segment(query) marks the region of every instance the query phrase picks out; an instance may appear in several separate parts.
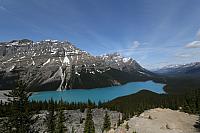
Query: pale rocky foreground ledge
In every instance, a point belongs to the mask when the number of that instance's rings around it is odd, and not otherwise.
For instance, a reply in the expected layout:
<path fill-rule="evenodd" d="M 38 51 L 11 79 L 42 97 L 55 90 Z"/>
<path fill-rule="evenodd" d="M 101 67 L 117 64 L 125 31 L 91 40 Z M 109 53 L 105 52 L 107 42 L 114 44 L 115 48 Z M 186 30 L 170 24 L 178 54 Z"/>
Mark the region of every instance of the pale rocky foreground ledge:
<path fill-rule="evenodd" d="M 137 132 L 138 133 L 196 133 L 198 132 L 196 128 L 194 126 L 195 124 L 198 120 L 198 116 L 194 115 L 190 115 L 190 114 L 178 111 L 170 110 L 172 109 L 166 109 L 156 108 L 154 109 L 148 110 L 144 112 L 138 117 L 134 117 L 129 120 L 124 122 L 121 126 L 114 130 L 115 129 L 112 129 L 108 132 L 111 133 L 133 133 L 133 131 Z M 130 127 L 128 131 L 126 130 L 125 126 L 128 121 L 129 127 Z"/>
<path fill-rule="evenodd" d="M 118 120 L 118 119 L 121 114 L 115 111 L 107 111 L 110 116 L 111 121 L 111 125 L 112 129 L 107 133 L 133 133 L 134 130 L 137 133 L 198 133 L 197 129 L 194 126 L 196 122 L 197 122 L 199 117 L 196 115 L 190 115 L 190 114 L 178 111 L 170 110 L 172 109 L 166 109 L 156 108 L 154 109 L 148 110 L 144 112 L 138 117 L 135 116 L 121 124 L 117 129 L 116 124 Z M 76 133 L 83 133 L 84 127 L 84 122 L 80 124 L 80 118 L 84 118 L 85 120 L 86 115 L 86 111 L 82 113 L 78 110 L 65 110 L 64 112 L 66 120 L 64 125 L 68 128 L 68 133 L 71 133 L 72 127 L 74 128 Z M 103 121 L 105 110 L 103 109 L 93 109 L 92 111 L 93 119 L 95 126 L 96 133 L 102 133 Z M 46 116 L 46 111 L 40 114 L 39 113 L 40 119 L 36 125 L 34 125 L 35 128 L 40 129 L 39 133 L 43 133 L 45 131 L 46 127 L 44 124 L 45 114 Z M 126 129 L 126 125 L 127 121 L 129 126 L 130 127 L 128 131 Z"/>

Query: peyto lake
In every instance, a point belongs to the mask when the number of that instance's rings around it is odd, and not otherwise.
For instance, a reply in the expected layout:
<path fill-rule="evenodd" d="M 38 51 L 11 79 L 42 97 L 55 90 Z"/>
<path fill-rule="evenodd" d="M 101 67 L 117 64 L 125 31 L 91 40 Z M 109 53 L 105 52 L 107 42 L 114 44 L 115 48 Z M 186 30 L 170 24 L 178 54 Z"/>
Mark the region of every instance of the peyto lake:
<path fill-rule="evenodd" d="M 164 93 L 163 88 L 164 84 L 156 83 L 152 81 L 147 81 L 145 82 L 132 82 L 119 86 L 115 86 L 102 88 L 88 89 L 89 90 L 83 89 L 77 89 L 61 91 L 51 91 L 39 92 L 33 93 L 33 94 L 30 98 L 30 100 L 35 100 L 39 101 L 50 100 L 51 98 L 58 101 L 58 100 L 63 99 L 64 101 L 71 102 L 87 102 L 88 100 L 89 99 L 94 102 L 98 103 L 100 101 L 104 102 L 107 101 L 111 100 L 118 97 L 127 95 L 132 94 L 144 89 L 152 91 L 158 93 Z"/>

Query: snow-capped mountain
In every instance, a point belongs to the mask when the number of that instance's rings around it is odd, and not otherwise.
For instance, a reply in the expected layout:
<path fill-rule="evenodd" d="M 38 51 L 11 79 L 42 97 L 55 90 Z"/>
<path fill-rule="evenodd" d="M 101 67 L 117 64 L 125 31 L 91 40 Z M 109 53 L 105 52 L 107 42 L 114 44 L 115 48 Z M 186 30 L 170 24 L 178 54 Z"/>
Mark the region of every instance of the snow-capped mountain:
<path fill-rule="evenodd" d="M 176 65 L 172 65 L 166 66 L 158 70 L 154 71 L 156 73 L 164 75 L 173 76 L 188 76 L 193 77 L 197 78 L 195 77 L 200 77 L 200 62 L 196 62 L 188 64 Z"/>
<path fill-rule="evenodd" d="M 17 79 L 24 81 L 28 86 L 31 91 L 35 91 L 58 90 L 80 88 L 90 88 L 110 86 L 123 84 L 128 82 L 135 81 L 147 80 L 151 78 L 153 74 L 140 66 L 136 61 L 130 58 L 125 58 L 121 56 L 117 53 L 100 56 L 93 56 L 87 52 L 75 47 L 74 45 L 67 41 L 49 40 L 45 40 L 36 42 L 26 39 L 21 40 L 16 40 L 9 42 L 0 42 L 0 89 L 9 89 L 13 88 L 15 83 Z"/>

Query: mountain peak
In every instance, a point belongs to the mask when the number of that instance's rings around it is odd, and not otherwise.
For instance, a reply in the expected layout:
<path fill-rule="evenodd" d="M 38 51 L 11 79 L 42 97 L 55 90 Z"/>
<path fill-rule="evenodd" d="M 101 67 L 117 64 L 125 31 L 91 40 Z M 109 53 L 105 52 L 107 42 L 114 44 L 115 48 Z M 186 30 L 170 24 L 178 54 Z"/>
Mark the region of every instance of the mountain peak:
<path fill-rule="evenodd" d="M 71 43 L 67 41 L 49 40 L 50 39 L 34 42 L 27 39 L 21 40 L 16 40 L 9 42 L 5 42 L 0 44 L 1 49 L 0 50 L 0 82 L 3 84 L 0 89 L 4 87 L 6 88 L 15 82 L 17 78 L 23 80 L 33 91 L 50 90 L 59 90 L 75 88 L 90 88 L 110 86 L 122 84 L 133 81 L 144 80 L 148 79 L 150 74 L 143 68 L 134 60 L 130 58 L 125 58 L 118 53 L 108 54 L 101 56 L 93 56 L 87 52 L 76 47 Z M 9 83 L 3 83 L 5 81 L 9 81 Z"/>

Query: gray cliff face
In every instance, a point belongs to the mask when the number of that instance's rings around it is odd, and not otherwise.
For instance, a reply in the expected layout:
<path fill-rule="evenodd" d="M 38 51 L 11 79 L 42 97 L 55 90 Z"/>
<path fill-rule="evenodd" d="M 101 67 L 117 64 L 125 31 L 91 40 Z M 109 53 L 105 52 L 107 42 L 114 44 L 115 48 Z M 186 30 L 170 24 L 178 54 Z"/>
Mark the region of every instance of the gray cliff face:
<path fill-rule="evenodd" d="M 4 42 L 0 43 L 0 89 L 12 89 L 15 85 L 16 80 L 20 79 L 26 83 L 31 91 L 61 90 L 65 89 L 84 88 L 91 89 L 89 88 L 102 87 L 123 84 L 132 81 L 136 81 L 147 80 L 151 77 L 151 73 L 146 70 L 139 65 L 135 60 L 131 59 L 123 58 L 117 53 L 100 56 L 93 56 L 86 52 L 77 48 L 69 42 L 65 41 L 63 42 L 55 40 L 47 40 L 36 42 L 30 40 L 24 39 L 22 40 L 16 40 L 9 42 Z"/>

